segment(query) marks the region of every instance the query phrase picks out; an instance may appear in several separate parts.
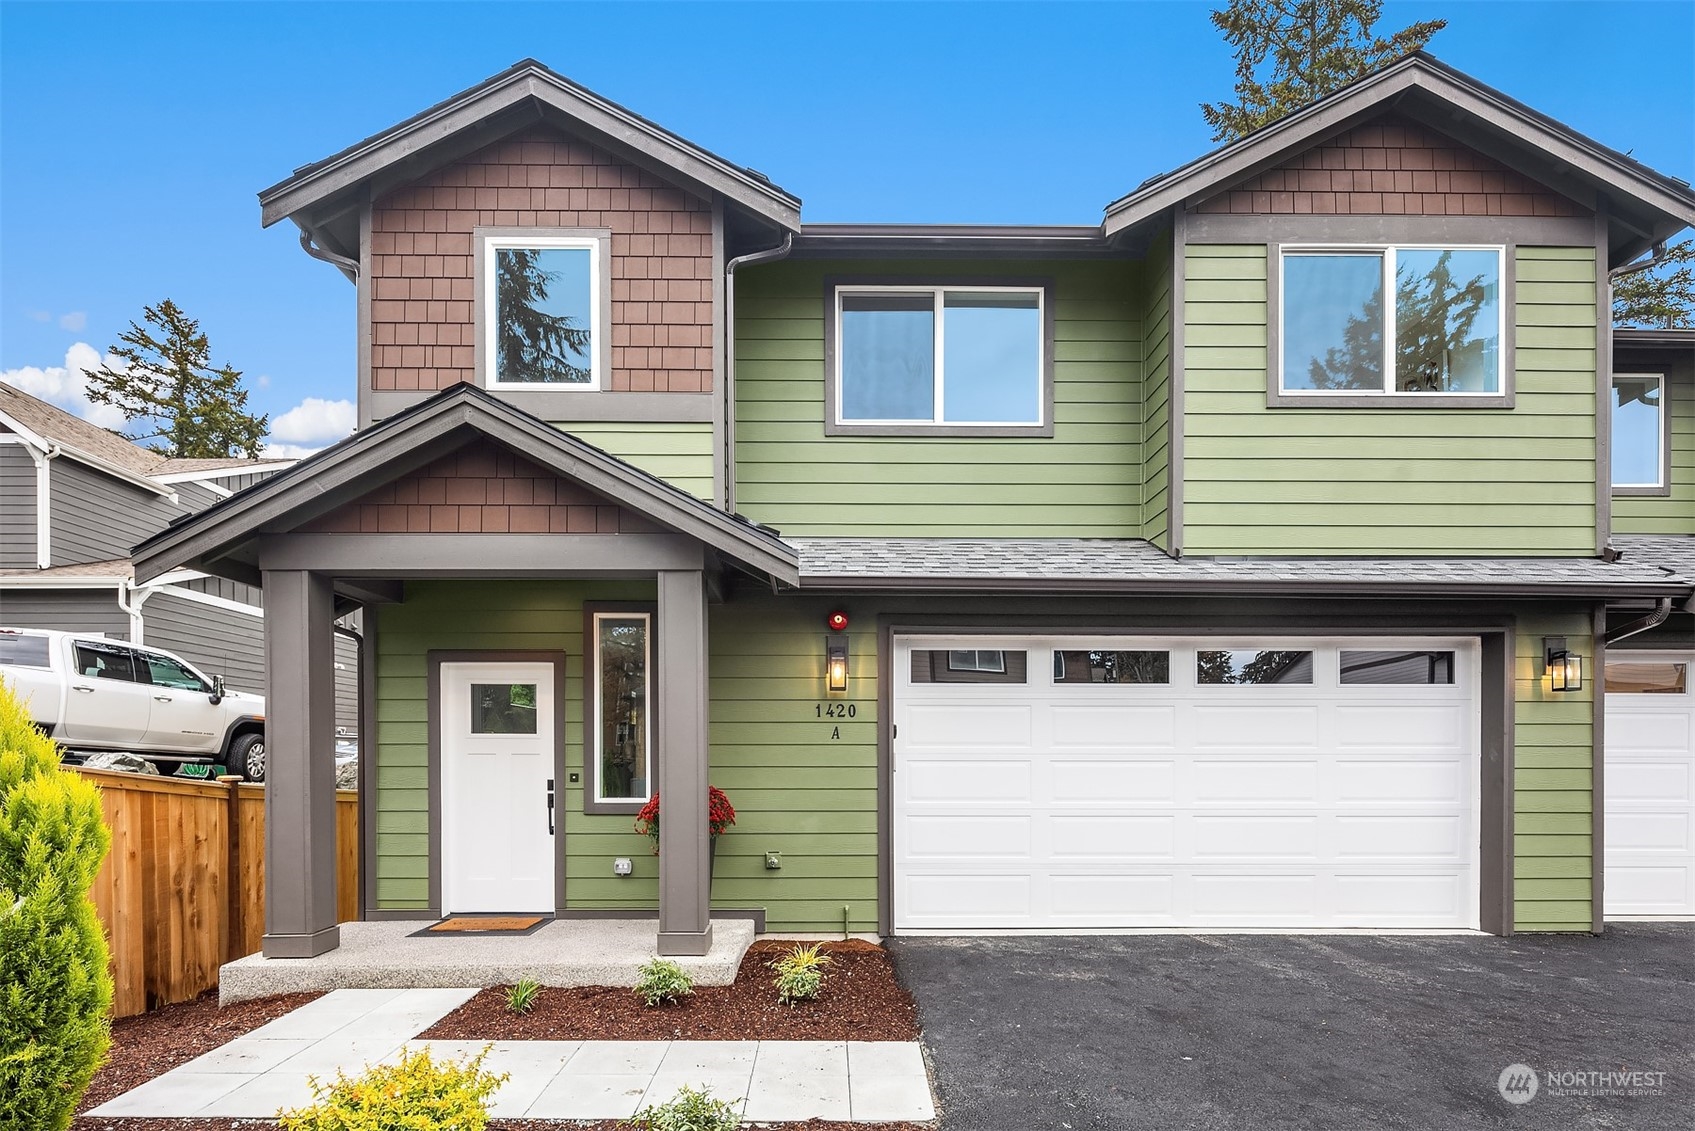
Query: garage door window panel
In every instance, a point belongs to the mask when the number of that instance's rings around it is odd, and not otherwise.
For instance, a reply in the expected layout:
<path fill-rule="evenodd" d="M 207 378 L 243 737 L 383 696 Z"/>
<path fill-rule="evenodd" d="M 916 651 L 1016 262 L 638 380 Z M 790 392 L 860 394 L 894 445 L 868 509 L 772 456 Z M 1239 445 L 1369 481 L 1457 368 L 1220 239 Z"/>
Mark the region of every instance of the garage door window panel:
<path fill-rule="evenodd" d="M 1026 683 L 1028 678 L 1028 652 L 1020 650 L 983 649 L 925 649 L 912 652 L 911 679 L 914 684 L 940 683 L 970 685 L 990 684 L 1017 685 Z"/>
<path fill-rule="evenodd" d="M 1689 690 L 1689 663 L 1667 660 L 1621 660 L 1607 662 L 1605 671 L 1606 693 L 1640 695 L 1685 695 Z"/>
<path fill-rule="evenodd" d="M 1343 685 L 1450 685 L 1454 683 L 1455 654 L 1451 651 L 1357 650 L 1342 650 L 1339 679 Z"/>
<path fill-rule="evenodd" d="M 1055 649 L 1053 669 L 1055 684 L 1079 685 L 1088 684 L 1137 684 L 1170 685 L 1170 655 L 1169 651 L 1092 649 Z"/>
<path fill-rule="evenodd" d="M 1314 677 L 1313 652 L 1303 650 L 1271 650 L 1231 649 L 1231 650 L 1198 650 L 1196 666 L 1197 683 L 1204 686 L 1243 685 L 1311 685 Z"/>

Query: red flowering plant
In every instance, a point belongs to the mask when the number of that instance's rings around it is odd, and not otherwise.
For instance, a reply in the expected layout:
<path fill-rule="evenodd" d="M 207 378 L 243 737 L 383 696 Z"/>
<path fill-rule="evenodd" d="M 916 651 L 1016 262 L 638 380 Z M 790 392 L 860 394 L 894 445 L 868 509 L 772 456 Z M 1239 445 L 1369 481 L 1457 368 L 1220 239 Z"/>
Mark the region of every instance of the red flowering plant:
<path fill-rule="evenodd" d="M 708 817 L 710 836 L 715 838 L 736 822 L 736 813 L 726 794 L 716 787 L 708 787 Z M 635 831 L 649 837 L 654 842 L 654 850 L 657 855 L 660 833 L 660 795 L 656 792 L 638 813 L 634 825 Z"/>

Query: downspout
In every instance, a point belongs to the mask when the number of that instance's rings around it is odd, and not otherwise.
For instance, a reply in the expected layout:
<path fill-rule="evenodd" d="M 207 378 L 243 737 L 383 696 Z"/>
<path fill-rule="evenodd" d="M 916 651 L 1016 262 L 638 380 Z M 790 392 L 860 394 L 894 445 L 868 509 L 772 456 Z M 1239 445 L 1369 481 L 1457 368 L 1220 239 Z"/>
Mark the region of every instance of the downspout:
<path fill-rule="evenodd" d="M 135 585 L 132 579 L 125 579 L 117 585 L 117 603 L 121 611 L 128 616 L 130 624 L 130 644 L 144 644 L 144 625 L 142 605 L 155 590 L 148 586 L 139 587 Z"/>
<path fill-rule="evenodd" d="M 359 264 L 357 260 L 336 254 L 320 246 L 313 231 L 303 225 L 299 237 L 300 246 L 310 256 L 336 267 L 352 281 L 358 282 Z"/>
<path fill-rule="evenodd" d="M 776 261 L 787 257 L 792 249 L 793 232 L 785 232 L 781 243 L 776 247 L 750 253 L 730 259 L 725 265 L 725 410 L 725 456 L 724 479 L 726 512 L 735 513 L 735 328 L 735 293 L 734 276 L 738 267 Z"/>
<path fill-rule="evenodd" d="M 46 569 L 52 566 L 51 541 L 51 513 L 50 509 L 51 481 L 50 462 L 63 453 L 59 445 L 49 444 L 44 450 L 25 444 L 35 466 L 36 482 L 36 546 L 37 568 Z"/>
<path fill-rule="evenodd" d="M 1606 635 L 1605 642 L 1609 646 L 1616 642 L 1651 630 L 1660 626 L 1668 619 L 1671 612 L 1673 599 L 1668 597 L 1660 599 L 1656 609 L 1645 617 L 1622 626 L 1617 630 Z"/>

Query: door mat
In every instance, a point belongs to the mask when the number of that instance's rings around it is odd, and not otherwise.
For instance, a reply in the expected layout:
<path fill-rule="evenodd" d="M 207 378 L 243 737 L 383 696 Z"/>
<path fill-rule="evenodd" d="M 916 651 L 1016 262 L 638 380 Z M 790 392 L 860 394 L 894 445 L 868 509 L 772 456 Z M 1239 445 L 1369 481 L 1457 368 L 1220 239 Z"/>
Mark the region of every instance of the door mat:
<path fill-rule="evenodd" d="M 532 915 L 498 916 L 479 915 L 473 916 L 461 915 L 448 917 L 413 933 L 410 937 L 448 936 L 459 935 L 528 935 L 538 930 L 552 919 L 547 916 Z"/>

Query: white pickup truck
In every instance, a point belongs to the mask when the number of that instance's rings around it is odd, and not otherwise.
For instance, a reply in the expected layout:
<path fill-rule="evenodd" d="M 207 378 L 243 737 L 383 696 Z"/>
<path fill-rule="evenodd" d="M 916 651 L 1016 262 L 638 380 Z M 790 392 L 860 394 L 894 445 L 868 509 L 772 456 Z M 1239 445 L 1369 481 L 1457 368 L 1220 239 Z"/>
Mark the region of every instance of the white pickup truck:
<path fill-rule="evenodd" d="M 100 636 L 27 629 L 0 628 L 0 676 L 20 698 L 35 724 L 71 751 L 124 750 L 172 763 L 218 761 L 255 782 L 265 775 L 264 698 L 258 695 L 226 690 L 220 677 L 207 678 L 183 659 L 165 651 Z"/>

